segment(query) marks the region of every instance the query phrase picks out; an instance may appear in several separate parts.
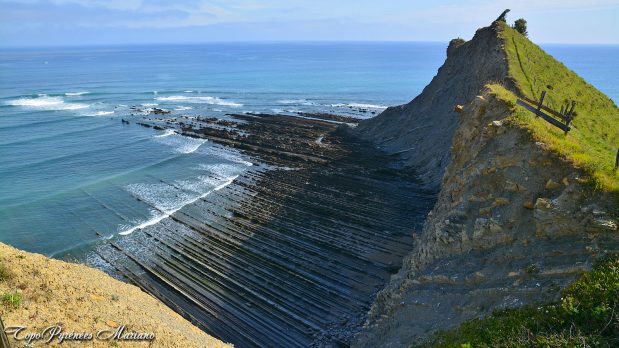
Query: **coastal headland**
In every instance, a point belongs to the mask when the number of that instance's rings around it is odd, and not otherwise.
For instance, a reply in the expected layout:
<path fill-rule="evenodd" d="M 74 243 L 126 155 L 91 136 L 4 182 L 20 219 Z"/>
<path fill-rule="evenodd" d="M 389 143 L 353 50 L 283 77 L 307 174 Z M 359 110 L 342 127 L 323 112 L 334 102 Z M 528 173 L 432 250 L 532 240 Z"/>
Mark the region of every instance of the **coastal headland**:
<path fill-rule="evenodd" d="M 504 17 L 479 30 L 471 40 L 453 39 L 447 48 L 447 59 L 429 85 L 410 103 L 389 108 L 374 118 L 362 121 L 351 117 L 316 113 L 273 114 L 231 113 L 222 118 L 190 116 L 160 108 L 144 110 L 136 105 L 134 114 L 115 121 L 127 127 L 145 126 L 159 132 L 203 139 L 223 149 L 242 153 L 248 169 L 179 209 L 160 213 L 157 222 L 137 227 L 121 237 L 100 241 L 90 262 L 115 277 L 140 288 L 207 333 L 239 347 L 379 347 L 408 347 L 426 342 L 437 331 L 454 329 L 472 319 L 487 317 L 498 311 L 561 301 L 562 291 L 589 270 L 600 259 L 619 252 L 618 221 L 619 174 L 613 164 L 619 145 L 619 113 L 615 103 L 504 22 Z M 567 134 L 518 106 L 517 99 L 536 100 L 542 91 L 548 93 L 547 105 L 558 110 L 565 102 L 577 102 L 579 112 Z M 26 269 L 17 251 L 9 248 L 2 262 Z M 619 328 L 614 308 L 603 313 L 613 331 Z M 80 280 L 97 279 L 103 273 L 89 269 Z M 39 304 L 37 294 L 23 289 L 24 299 Z M 188 341 L 184 346 L 204 346 Z M 52 262 L 37 256 L 37 262 Z M 485 345 L 502 345 L 499 340 Z"/>

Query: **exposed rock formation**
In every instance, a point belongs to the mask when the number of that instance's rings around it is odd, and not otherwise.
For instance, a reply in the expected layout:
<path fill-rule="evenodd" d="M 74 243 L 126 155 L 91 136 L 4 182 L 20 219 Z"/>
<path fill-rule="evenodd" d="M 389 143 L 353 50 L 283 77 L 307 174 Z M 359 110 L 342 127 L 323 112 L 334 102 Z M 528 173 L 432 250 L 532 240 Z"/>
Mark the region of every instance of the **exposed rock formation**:
<path fill-rule="evenodd" d="M 143 120 L 144 125 L 168 127 L 184 135 L 207 139 L 211 142 L 242 151 L 252 165 L 224 185 L 158 223 L 97 248 L 97 265 L 109 265 L 109 269 L 148 291 L 208 332 L 239 347 L 323 347 L 346 346 L 363 324 L 374 294 L 385 286 L 413 245 L 413 229 L 421 229 L 423 220 L 435 202 L 436 192 L 422 189 L 412 175 L 388 167 L 392 160 L 366 144 L 347 137 L 337 127 L 351 120 L 340 116 L 319 114 L 302 117 L 260 114 L 232 114 L 228 120 L 186 117 L 162 120 L 155 119 Z"/>
<path fill-rule="evenodd" d="M 544 144 L 533 142 L 528 133 L 518 128 L 504 124 L 503 119 L 511 113 L 507 106 L 487 90 L 465 106 L 453 142 L 450 164 L 447 168 L 439 197 L 412 252 L 405 261 L 402 269 L 379 295 L 370 313 L 368 324 L 353 346 L 364 347 L 407 347 L 438 329 L 450 328 L 467 319 L 486 314 L 496 309 L 555 299 L 561 289 L 590 267 L 593 261 L 608 250 L 619 250 L 616 217 L 612 216 L 612 199 L 600 193 L 593 193 L 589 187 L 582 184 L 584 174 L 547 151 Z"/>
<path fill-rule="evenodd" d="M 376 117 L 361 123 L 357 129 L 358 135 L 371 141 L 389 153 L 398 153 L 407 165 L 415 168 L 429 187 L 438 188 L 443 172 L 449 161 L 449 150 L 457 122 L 457 114 L 453 111 L 455 105 L 467 103 L 477 95 L 484 85 L 491 81 L 509 84 L 507 77 L 507 66 L 501 40 L 498 35 L 499 26 L 496 22 L 491 26 L 478 30 L 471 41 L 465 42 L 461 39 L 452 40 L 447 50 L 447 59 L 429 85 L 424 88 L 423 92 L 408 104 L 389 108 Z"/>

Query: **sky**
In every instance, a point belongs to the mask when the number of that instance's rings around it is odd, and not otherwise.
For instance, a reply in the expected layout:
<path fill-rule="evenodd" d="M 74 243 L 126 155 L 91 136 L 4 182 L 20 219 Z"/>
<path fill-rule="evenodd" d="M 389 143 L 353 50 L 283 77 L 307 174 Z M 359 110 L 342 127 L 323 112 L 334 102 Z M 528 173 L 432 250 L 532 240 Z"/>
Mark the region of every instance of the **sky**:
<path fill-rule="evenodd" d="M 410 0 L 192 0 L 0 0 L 0 47 L 23 46 L 57 46 L 167 43 L 193 43 L 231 41 L 430 41 L 445 42 L 456 37 L 471 38 L 477 28 L 490 24 L 504 9 L 509 8 L 508 23 L 522 17 L 527 20 L 531 40 L 541 43 L 619 44 L 619 0 L 457 0 L 418 1 Z"/>

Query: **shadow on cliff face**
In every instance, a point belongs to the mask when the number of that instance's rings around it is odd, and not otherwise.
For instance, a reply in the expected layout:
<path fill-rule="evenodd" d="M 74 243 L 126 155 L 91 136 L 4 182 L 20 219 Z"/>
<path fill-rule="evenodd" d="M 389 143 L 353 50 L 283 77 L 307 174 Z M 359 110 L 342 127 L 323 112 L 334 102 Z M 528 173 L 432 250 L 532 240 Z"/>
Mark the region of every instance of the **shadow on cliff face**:
<path fill-rule="evenodd" d="M 294 347 L 347 345 L 363 323 L 375 295 L 401 266 L 402 259 L 414 245 L 414 230 L 420 229 L 427 213 L 434 204 L 436 192 L 422 188 L 412 172 L 397 170 L 391 158 L 364 143 L 350 138 L 334 123 L 290 117 L 260 115 L 250 117 L 238 115 L 244 122 L 237 127 L 250 136 L 239 138 L 239 134 L 213 130 L 203 125 L 184 126 L 185 132 L 240 149 L 267 164 L 255 165 L 228 186 L 177 212 L 167 219 L 99 248 L 98 254 L 128 279 L 154 295 L 208 332 L 239 347 L 254 346 L 279 346 Z"/>
<path fill-rule="evenodd" d="M 472 100 L 487 83 L 495 82 L 510 86 L 506 59 L 498 33 L 499 28 L 498 23 L 478 30 L 472 40 L 466 42 L 461 39 L 452 40 L 447 50 L 447 59 L 429 85 L 424 88 L 423 92 L 407 104 L 388 108 L 377 117 L 361 122 L 355 133 L 361 137 L 370 141 L 388 153 L 398 154 L 408 167 L 415 168 L 424 184 L 429 187 L 438 188 L 445 169 L 450 160 L 450 148 L 453 136 L 458 123 L 458 114 L 454 112 L 454 106 L 458 104 L 464 105 Z"/>

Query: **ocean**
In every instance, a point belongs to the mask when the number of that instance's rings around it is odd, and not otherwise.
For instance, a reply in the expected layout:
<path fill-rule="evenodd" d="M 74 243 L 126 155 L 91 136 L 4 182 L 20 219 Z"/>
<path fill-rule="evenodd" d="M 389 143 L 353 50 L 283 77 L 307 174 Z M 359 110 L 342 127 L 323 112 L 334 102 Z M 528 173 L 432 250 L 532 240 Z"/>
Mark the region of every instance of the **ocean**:
<path fill-rule="evenodd" d="M 61 258 L 77 258 L 103 238 L 121 238 L 144 226 L 154 224 L 181 208 L 224 186 L 253 164 L 241 154 L 204 141 L 135 125 L 140 115 L 158 108 L 172 111 L 164 117 L 195 116 L 226 118 L 229 113 L 256 112 L 291 114 L 298 112 L 326 112 L 365 118 L 378 114 L 387 106 L 406 103 L 422 91 L 445 59 L 446 43 L 233 43 L 227 44 L 6 49 L 0 51 L 0 241 L 23 249 Z M 618 68 L 619 46 L 545 45 L 545 49 L 613 99 L 619 101 Z"/>

